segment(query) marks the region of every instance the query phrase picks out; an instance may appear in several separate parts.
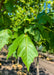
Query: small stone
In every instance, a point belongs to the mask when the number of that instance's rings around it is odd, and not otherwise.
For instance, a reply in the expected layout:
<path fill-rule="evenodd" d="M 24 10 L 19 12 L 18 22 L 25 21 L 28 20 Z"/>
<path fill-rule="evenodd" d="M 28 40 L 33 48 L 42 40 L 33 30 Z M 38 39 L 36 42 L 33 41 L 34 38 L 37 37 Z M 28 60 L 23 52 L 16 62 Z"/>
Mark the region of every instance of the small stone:
<path fill-rule="evenodd" d="M 0 69 L 2 65 L 0 62 Z"/>
<path fill-rule="evenodd" d="M 51 59 L 47 57 L 46 60 L 50 61 L 49 60 Z"/>
<path fill-rule="evenodd" d="M 24 75 L 27 75 L 25 72 Z"/>
<path fill-rule="evenodd" d="M 16 65 L 12 65 L 12 68 L 16 70 Z"/>
<path fill-rule="evenodd" d="M 17 75 L 21 75 L 23 74 L 19 71 L 18 70 Z"/>
<path fill-rule="evenodd" d="M 23 66 L 21 65 L 19 65 L 17 66 L 19 70 L 22 70 Z"/>

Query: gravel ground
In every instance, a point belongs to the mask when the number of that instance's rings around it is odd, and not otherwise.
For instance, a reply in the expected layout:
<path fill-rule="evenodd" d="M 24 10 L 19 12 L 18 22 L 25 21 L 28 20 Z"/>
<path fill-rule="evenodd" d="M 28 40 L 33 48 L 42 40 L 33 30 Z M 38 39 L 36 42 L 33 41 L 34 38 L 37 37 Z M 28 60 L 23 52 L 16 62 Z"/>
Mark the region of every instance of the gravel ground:
<path fill-rule="evenodd" d="M 37 75 L 37 72 L 35 62 L 32 63 L 30 69 L 30 74 L 27 73 L 27 70 L 25 66 L 24 67 L 22 70 L 19 70 L 15 65 L 13 69 L 13 65 L 17 64 L 16 63 L 12 63 L 12 59 L 6 60 L 7 52 L 5 54 L 5 50 L 1 52 L 0 53 L 0 66 L 1 64 L 0 69 L 0 75 Z M 39 71 L 40 75 L 54 75 L 54 62 L 48 61 L 45 59 L 41 59 L 40 57 L 39 62 Z M 22 64 L 22 63 L 21 62 L 21 64 Z"/>

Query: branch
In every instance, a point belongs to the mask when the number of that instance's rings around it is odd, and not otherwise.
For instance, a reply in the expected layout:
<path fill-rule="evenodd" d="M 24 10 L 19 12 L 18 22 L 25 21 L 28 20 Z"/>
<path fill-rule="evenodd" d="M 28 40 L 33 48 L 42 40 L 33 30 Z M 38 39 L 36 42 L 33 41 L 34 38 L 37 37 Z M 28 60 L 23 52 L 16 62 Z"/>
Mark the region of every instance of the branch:
<path fill-rule="evenodd" d="M 3 4 L 3 3 L 5 0 L 1 0 L 0 5 L 0 12 Z"/>

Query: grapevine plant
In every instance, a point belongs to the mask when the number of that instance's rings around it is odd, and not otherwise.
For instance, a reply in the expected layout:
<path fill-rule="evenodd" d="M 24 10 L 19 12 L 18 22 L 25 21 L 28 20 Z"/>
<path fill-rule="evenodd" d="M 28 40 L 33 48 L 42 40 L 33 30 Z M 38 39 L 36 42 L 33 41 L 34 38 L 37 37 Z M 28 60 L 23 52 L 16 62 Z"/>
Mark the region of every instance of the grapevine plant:
<path fill-rule="evenodd" d="M 8 54 L 7 58 L 11 57 L 12 55 L 16 57 L 16 58 L 19 57 L 23 58 L 22 59 L 22 60 L 26 66 L 28 71 L 29 71 L 29 68 L 34 59 L 34 58 L 38 56 L 38 52 L 36 48 L 36 46 L 40 46 L 41 45 L 45 46 L 45 47 L 47 50 L 52 49 L 54 50 L 54 41 L 53 43 L 54 39 L 54 17 L 53 19 L 54 15 L 53 10 L 54 1 L 48 0 L 50 1 L 43 0 L 39 1 L 41 0 L 0 0 L 0 51 L 4 45 L 7 44 L 9 46 L 8 50 Z M 15 54 L 15 52 L 17 52 L 17 56 Z M 47 6 L 50 5 L 50 8 Z"/>

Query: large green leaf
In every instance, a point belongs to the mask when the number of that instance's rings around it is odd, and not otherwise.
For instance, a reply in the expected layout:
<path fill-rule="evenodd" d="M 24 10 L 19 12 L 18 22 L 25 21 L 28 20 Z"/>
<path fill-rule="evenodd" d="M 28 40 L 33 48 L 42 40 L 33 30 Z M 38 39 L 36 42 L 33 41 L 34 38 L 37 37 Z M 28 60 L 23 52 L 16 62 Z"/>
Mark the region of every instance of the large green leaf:
<path fill-rule="evenodd" d="M 34 59 L 34 58 L 38 56 L 38 53 L 36 49 L 29 36 L 27 35 L 23 35 L 24 38 L 22 40 L 19 45 L 18 52 L 18 56 L 22 58 L 23 61 L 26 66 L 28 71 L 29 71 L 29 68 Z"/>
<path fill-rule="evenodd" d="M 11 36 L 11 31 L 7 29 L 8 30 L 4 30 L 0 31 L 0 51 L 4 45 L 7 44 L 8 44 L 9 40 L 9 39 Z"/>
<path fill-rule="evenodd" d="M 17 49 L 19 45 L 20 41 L 22 41 L 23 35 L 23 33 L 21 36 L 17 37 L 9 47 L 8 50 L 9 50 L 8 55 L 7 59 L 8 58 L 17 50 Z"/>

